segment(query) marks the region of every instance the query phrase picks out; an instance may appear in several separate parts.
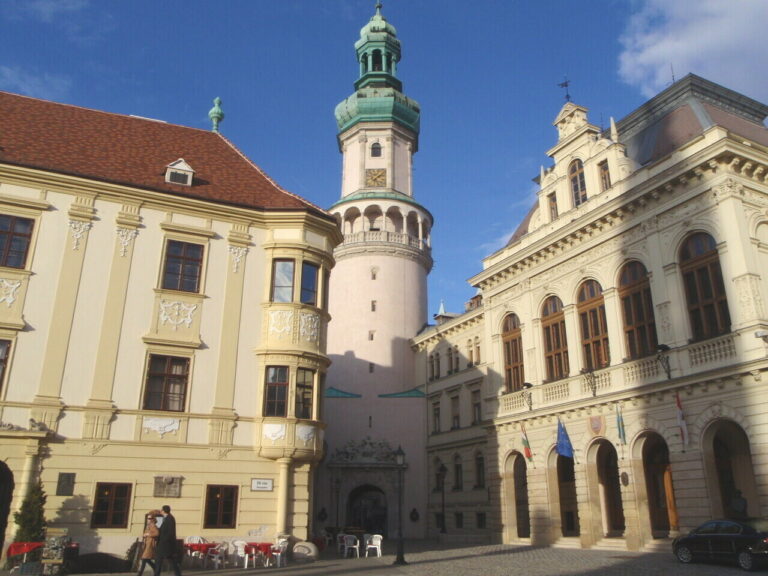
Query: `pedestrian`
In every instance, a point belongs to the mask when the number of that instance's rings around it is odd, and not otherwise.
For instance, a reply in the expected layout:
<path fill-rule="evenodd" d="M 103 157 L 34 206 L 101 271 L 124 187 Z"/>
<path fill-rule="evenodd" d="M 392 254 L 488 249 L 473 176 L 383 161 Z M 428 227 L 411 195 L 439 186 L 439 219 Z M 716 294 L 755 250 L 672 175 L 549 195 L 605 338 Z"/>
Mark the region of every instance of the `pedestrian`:
<path fill-rule="evenodd" d="M 154 576 L 160 576 L 162 568 L 163 560 L 167 558 L 170 562 L 174 571 L 175 576 L 181 576 L 181 571 L 177 551 L 176 523 L 174 517 L 171 513 L 171 507 L 165 504 L 162 508 L 163 521 L 160 526 L 155 558 L 155 567 Z"/>
<path fill-rule="evenodd" d="M 146 524 L 143 536 L 143 548 L 140 560 L 140 566 L 137 576 L 142 576 L 146 566 L 149 565 L 153 572 L 155 571 L 155 563 L 152 559 L 155 557 L 157 540 L 159 535 L 159 531 L 154 514 L 151 513 L 146 516 Z"/>

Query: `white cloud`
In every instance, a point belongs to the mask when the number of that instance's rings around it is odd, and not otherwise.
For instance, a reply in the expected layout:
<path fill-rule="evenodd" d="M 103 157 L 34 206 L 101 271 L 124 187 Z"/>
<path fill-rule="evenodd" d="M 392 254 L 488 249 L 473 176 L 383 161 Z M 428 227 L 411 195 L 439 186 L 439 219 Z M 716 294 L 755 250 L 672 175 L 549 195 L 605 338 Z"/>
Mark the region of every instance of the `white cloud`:
<path fill-rule="evenodd" d="M 20 68 L 0 65 L 0 89 L 49 100 L 62 101 L 68 94 L 73 82 L 67 77 L 62 75 L 46 73 L 36 75 Z"/>
<path fill-rule="evenodd" d="M 764 72 L 768 66 L 768 51 L 765 46 L 765 25 L 768 20 L 768 2 L 762 0 L 639 0 L 621 39 L 623 50 L 619 58 L 619 74 L 624 81 L 639 88 L 645 96 L 651 97 L 671 83 L 673 69 L 676 80 L 689 73 L 693 73 L 743 93 L 760 101 L 768 101 L 768 81 Z"/>
<path fill-rule="evenodd" d="M 84 9 L 88 6 L 88 0 L 9 0 L 4 7 L 4 12 L 10 17 L 15 19 L 26 18 L 31 18 L 40 20 L 47 23 L 53 22 L 65 15 L 80 11 Z"/>

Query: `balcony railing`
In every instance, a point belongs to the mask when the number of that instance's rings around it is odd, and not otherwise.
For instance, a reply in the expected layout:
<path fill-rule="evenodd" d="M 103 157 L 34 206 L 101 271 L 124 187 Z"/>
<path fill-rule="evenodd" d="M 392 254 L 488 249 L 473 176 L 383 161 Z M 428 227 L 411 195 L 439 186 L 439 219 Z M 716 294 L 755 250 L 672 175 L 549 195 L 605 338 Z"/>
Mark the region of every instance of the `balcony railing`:
<path fill-rule="evenodd" d="M 343 244 L 348 245 L 376 242 L 389 243 L 407 246 L 416 249 L 430 252 L 431 248 L 426 239 L 421 239 L 406 234 L 380 230 L 370 230 L 349 234 L 345 234 Z"/>
<path fill-rule="evenodd" d="M 565 379 L 533 386 L 529 389 L 508 393 L 499 398 L 498 416 L 505 416 L 540 409 L 546 409 L 568 402 L 583 401 L 648 385 L 667 381 L 668 377 L 664 364 L 669 361 L 669 380 L 716 368 L 720 365 L 732 364 L 739 356 L 739 333 L 732 333 L 723 336 L 665 351 L 656 355 L 589 372 L 573 375 Z M 530 393 L 531 407 L 526 400 Z"/>

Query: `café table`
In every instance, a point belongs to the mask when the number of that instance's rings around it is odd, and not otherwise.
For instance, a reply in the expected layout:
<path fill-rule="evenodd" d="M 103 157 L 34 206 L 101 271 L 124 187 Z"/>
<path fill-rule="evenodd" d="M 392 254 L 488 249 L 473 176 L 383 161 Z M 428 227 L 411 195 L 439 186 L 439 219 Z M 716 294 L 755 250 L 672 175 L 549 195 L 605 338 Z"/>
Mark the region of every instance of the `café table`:
<path fill-rule="evenodd" d="M 248 542 L 246 545 L 246 553 L 254 553 L 258 556 L 262 558 L 264 565 L 266 565 L 271 557 L 272 553 L 272 549 L 273 543 L 269 542 Z"/>

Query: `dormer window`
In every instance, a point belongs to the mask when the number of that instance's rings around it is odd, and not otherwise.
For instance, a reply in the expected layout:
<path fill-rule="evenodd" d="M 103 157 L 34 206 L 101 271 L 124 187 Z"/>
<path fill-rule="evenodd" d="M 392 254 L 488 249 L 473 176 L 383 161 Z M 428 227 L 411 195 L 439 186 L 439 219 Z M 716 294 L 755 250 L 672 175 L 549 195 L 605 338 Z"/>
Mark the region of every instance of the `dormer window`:
<path fill-rule="evenodd" d="M 166 167 L 165 181 L 169 183 L 177 184 L 185 186 L 192 186 L 194 171 L 189 164 L 186 163 L 182 157 Z"/>

